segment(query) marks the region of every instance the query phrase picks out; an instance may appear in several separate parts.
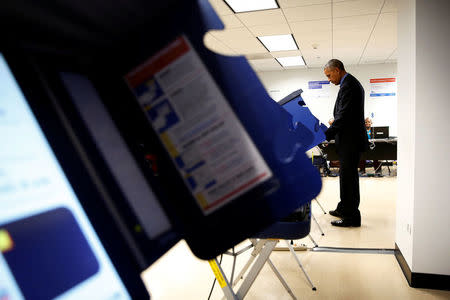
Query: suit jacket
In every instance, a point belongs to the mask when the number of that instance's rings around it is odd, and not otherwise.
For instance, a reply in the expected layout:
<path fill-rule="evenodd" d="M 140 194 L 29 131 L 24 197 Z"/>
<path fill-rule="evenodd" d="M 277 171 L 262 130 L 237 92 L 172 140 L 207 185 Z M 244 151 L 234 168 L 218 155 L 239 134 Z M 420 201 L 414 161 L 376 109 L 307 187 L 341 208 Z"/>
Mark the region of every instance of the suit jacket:
<path fill-rule="evenodd" d="M 365 94 L 362 86 L 356 78 L 350 74 L 348 74 L 341 84 L 336 100 L 333 114 L 334 116 L 334 122 L 325 133 L 328 140 L 335 139 L 337 152 L 348 151 L 358 151 L 362 152 L 368 150 L 368 139 L 365 127 L 364 118 L 364 98 Z"/>

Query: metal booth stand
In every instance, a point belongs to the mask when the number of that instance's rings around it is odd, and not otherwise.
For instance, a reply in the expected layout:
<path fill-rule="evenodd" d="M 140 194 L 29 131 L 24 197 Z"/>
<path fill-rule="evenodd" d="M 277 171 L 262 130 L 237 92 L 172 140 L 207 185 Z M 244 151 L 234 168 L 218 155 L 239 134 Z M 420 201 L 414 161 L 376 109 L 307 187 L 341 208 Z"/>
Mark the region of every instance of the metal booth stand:
<path fill-rule="evenodd" d="M 226 299 L 244 299 L 263 267 L 267 263 L 291 297 L 297 299 L 289 286 L 281 274 L 270 259 L 271 254 L 280 240 L 284 241 L 296 262 L 304 274 L 313 291 L 317 290 L 312 282 L 289 241 L 293 239 L 300 239 L 309 236 L 311 217 L 310 204 L 307 204 L 286 219 L 281 222 L 276 223 L 255 237 L 250 239 L 251 245 L 245 247 L 237 252 L 225 253 L 233 256 L 233 267 L 231 276 L 229 281 L 218 259 L 209 260 L 209 263 Z M 253 248 L 250 258 L 237 276 L 233 281 L 235 266 L 236 256 L 251 248 Z M 233 290 L 241 280 L 243 280 L 237 291 Z M 311 239 L 315 245 L 317 244 Z"/>

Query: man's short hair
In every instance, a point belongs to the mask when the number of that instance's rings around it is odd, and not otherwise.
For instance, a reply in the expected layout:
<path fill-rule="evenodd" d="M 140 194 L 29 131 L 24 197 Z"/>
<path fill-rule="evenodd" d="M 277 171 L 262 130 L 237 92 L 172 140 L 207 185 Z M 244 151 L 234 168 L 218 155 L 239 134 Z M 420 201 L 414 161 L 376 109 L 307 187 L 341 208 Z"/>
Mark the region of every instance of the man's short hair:
<path fill-rule="evenodd" d="M 333 70 L 337 68 L 343 71 L 345 71 L 345 69 L 344 65 L 340 60 L 336 59 L 332 59 L 327 62 L 327 63 L 324 67 L 324 69 L 331 69 Z"/>

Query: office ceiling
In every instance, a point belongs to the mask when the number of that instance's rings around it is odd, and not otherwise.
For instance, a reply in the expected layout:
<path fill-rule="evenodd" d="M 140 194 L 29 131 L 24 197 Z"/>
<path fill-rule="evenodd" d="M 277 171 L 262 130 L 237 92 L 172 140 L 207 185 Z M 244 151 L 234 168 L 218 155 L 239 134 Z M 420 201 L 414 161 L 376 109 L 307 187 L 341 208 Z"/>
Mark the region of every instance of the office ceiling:
<path fill-rule="evenodd" d="M 352 65 L 395 62 L 397 58 L 397 0 L 277 0 L 280 8 L 268 10 L 235 14 L 223 0 L 209 0 L 225 25 L 225 29 L 220 31 L 210 31 L 205 37 L 205 44 L 211 49 L 219 53 L 229 55 L 245 55 L 250 63 L 256 71 L 272 71 L 288 69 L 321 68 L 331 58 L 341 59 L 345 65 Z M 269 52 L 258 40 L 257 36 L 278 35 L 292 33 L 300 50 L 290 51 Z M 283 67 L 276 61 L 275 57 L 302 55 L 307 66 L 291 67 Z"/>

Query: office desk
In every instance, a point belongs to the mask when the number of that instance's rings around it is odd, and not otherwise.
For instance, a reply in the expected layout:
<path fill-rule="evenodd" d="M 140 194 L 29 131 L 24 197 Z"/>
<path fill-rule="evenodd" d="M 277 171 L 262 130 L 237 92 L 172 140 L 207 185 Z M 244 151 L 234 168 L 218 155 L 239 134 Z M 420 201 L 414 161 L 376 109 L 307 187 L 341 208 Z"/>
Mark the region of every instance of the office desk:
<path fill-rule="evenodd" d="M 361 159 L 364 160 L 397 160 L 397 138 L 387 138 L 383 139 L 373 139 L 369 140 L 371 148 L 367 151 L 363 153 Z M 324 142 L 321 144 L 319 146 L 323 153 L 327 155 L 327 160 L 331 161 L 335 160 L 339 160 L 336 151 L 334 140 L 329 142 Z"/>

